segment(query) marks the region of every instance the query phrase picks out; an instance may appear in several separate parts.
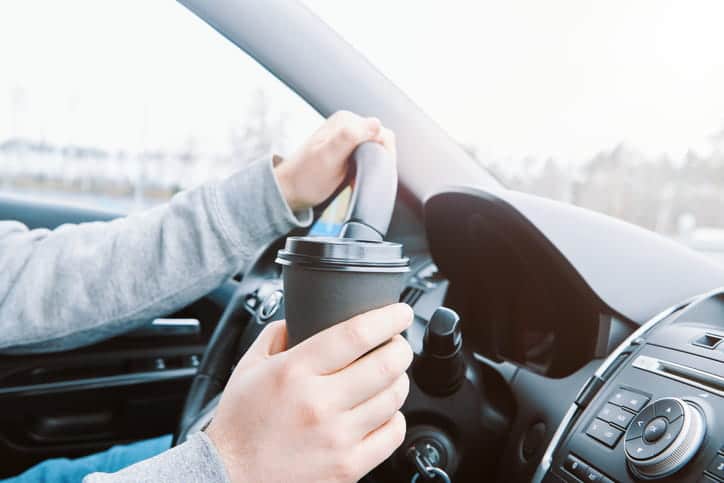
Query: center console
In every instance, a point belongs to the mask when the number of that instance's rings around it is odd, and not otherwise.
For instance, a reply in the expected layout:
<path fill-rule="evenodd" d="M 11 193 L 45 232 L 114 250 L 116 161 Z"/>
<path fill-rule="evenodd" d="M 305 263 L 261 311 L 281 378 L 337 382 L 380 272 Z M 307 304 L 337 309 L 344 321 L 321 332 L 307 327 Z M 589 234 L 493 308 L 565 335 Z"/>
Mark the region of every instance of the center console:
<path fill-rule="evenodd" d="M 582 389 L 555 435 L 533 479 L 537 482 L 638 482 L 643 481 L 724 483 L 724 291 L 720 290 L 700 297 L 660 314 L 625 341 L 603 364 Z"/>

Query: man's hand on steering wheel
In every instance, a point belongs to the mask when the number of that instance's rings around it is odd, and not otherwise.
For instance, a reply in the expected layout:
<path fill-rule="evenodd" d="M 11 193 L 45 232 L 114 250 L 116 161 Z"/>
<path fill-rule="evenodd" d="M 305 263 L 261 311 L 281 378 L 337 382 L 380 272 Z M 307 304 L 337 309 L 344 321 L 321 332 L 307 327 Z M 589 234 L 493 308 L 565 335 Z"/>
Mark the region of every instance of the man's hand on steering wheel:
<path fill-rule="evenodd" d="M 236 367 L 226 387 L 215 416 L 206 432 L 216 447 L 233 483 L 290 481 L 349 482 L 357 481 L 393 453 L 403 440 L 406 428 L 404 417 L 399 411 L 408 394 L 409 380 L 405 372 L 413 358 L 412 350 L 400 333 L 412 324 L 413 314 L 408 305 L 396 304 L 360 315 L 330 328 L 286 351 L 286 330 L 283 320 L 268 325 Z"/>
<path fill-rule="evenodd" d="M 339 111 L 330 117 L 307 141 L 303 146 L 274 169 L 275 175 L 284 196 L 291 209 L 295 211 L 316 206 L 328 198 L 343 181 L 347 172 L 349 157 L 357 146 L 368 141 L 378 142 L 388 150 L 394 159 L 396 155 L 394 133 L 382 126 L 378 118 L 364 118 L 348 111 Z"/>

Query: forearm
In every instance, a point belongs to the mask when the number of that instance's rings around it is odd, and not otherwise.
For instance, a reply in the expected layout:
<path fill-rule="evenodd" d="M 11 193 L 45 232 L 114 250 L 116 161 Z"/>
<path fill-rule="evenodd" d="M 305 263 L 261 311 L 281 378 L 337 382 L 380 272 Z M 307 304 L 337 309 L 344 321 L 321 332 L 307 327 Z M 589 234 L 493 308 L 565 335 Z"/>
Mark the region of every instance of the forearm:
<path fill-rule="evenodd" d="M 203 432 L 190 437 L 188 441 L 157 456 L 140 462 L 113 474 L 101 473 L 95 473 L 84 478 L 83 483 L 175 483 L 180 481 L 191 482 L 228 483 L 229 479 L 221 460 L 212 443 Z"/>
<path fill-rule="evenodd" d="M 284 234 L 299 223 L 308 223 L 311 216 L 306 211 L 302 220 L 298 220 L 287 206 L 275 181 L 269 161 L 261 161 L 225 180 L 179 194 L 169 203 L 146 212 L 109 222 L 62 226 L 55 230 L 28 230 L 17 223 L 0 234 L 0 350 L 18 352 L 61 350 L 83 345 L 115 335 L 139 326 L 152 318 L 181 308 L 211 290 L 241 268 L 244 261 L 263 245 Z"/>

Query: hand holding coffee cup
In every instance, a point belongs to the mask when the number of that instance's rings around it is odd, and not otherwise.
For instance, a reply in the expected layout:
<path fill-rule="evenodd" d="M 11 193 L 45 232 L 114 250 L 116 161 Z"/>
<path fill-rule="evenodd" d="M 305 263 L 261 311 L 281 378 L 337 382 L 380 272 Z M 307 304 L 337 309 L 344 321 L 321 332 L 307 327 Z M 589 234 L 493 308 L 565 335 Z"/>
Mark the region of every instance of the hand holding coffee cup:
<path fill-rule="evenodd" d="M 355 172 L 355 182 L 349 209 L 339 238 L 301 237 L 289 237 L 284 248 L 278 252 L 276 261 L 283 266 L 284 300 L 290 346 L 337 323 L 367 311 L 397 302 L 403 286 L 405 273 L 409 271 L 409 260 L 402 254 L 402 245 L 382 240 L 389 226 L 396 196 L 397 176 L 395 161 L 384 148 L 374 143 L 363 143 L 352 154 Z"/>
<path fill-rule="evenodd" d="M 290 347 L 331 326 L 365 312 L 397 302 L 403 285 L 405 273 L 409 271 L 409 259 L 402 256 L 402 245 L 390 242 L 353 240 L 341 238 L 289 237 L 283 250 L 279 251 L 277 260 L 283 267 L 284 296 Z"/>

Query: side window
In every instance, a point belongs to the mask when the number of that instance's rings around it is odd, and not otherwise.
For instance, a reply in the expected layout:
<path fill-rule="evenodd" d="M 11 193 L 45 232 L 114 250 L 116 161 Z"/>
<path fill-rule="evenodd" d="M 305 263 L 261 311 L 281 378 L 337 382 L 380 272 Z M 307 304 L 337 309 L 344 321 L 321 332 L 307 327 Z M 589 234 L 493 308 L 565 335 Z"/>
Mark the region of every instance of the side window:
<path fill-rule="evenodd" d="M 43 3 L 43 15 L 38 15 L 37 3 L 13 0 L 0 3 L 0 58 L 4 59 L 0 81 L 0 192 L 57 202 L 78 204 L 120 212 L 132 212 L 166 201 L 176 192 L 231 173 L 251 161 L 272 152 L 288 154 L 321 124 L 321 116 L 256 62 L 176 2 L 97 2 L 90 0 Z"/>

